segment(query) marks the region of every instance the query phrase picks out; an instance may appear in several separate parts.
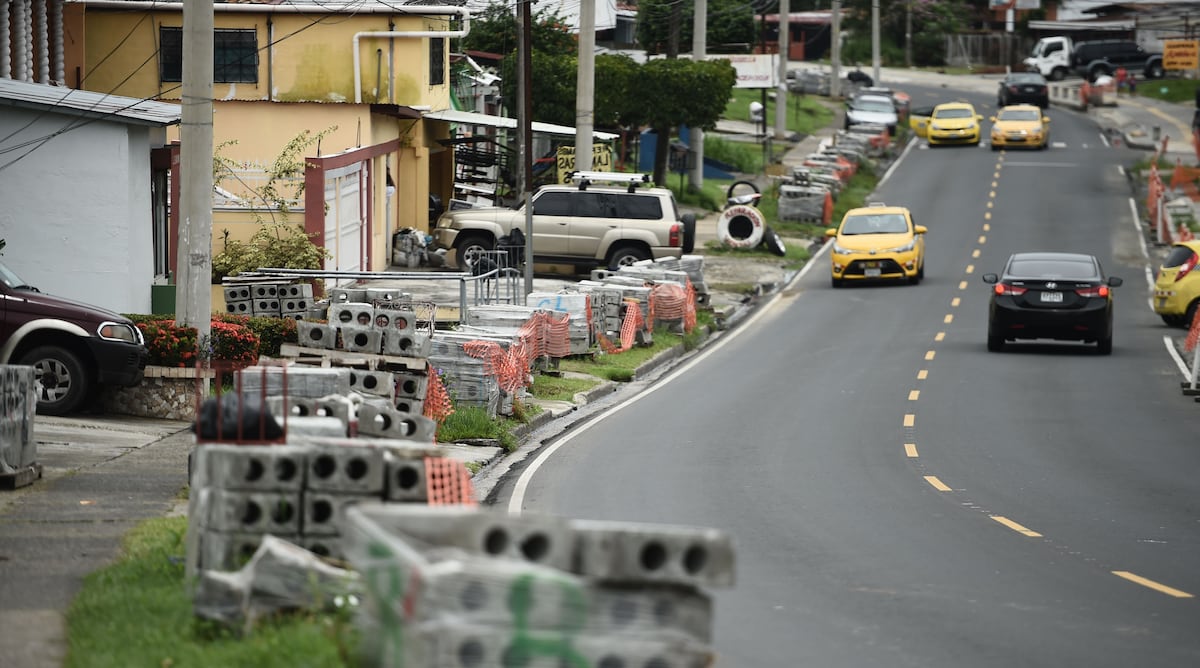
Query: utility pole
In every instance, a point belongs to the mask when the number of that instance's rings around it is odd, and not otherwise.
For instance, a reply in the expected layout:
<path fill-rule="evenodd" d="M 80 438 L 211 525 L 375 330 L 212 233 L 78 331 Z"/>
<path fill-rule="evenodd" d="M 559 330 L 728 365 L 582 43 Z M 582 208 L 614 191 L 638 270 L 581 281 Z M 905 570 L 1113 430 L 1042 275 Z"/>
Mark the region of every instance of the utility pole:
<path fill-rule="evenodd" d="M 790 5 L 789 0 L 779 0 L 779 10 L 778 61 L 775 107 L 775 139 L 784 140 L 787 136 L 787 103 L 788 95 L 787 84 L 788 56 L 790 48 Z"/>
<path fill-rule="evenodd" d="M 906 5 L 905 32 L 905 61 L 906 67 L 913 67 L 912 47 L 911 45 L 912 39 L 912 0 L 907 0 Z"/>
<path fill-rule="evenodd" d="M 532 185 L 531 151 L 532 143 L 531 66 L 532 0 L 518 0 L 518 81 L 517 110 L 518 162 L 517 183 L 525 213 L 525 250 L 524 279 L 526 295 L 533 291 L 533 259 L 534 245 L 533 241 L 531 189 Z"/>
<path fill-rule="evenodd" d="M 707 0 L 694 0 L 693 30 L 693 61 L 698 62 L 703 61 L 706 57 Z M 695 158 L 695 163 L 689 173 L 689 180 L 692 187 L 698 190 L 703 186 L 704 176 L 704 131 L 699 127 L 690 129 L 690 141 L 692 153 Z"/>
<path fill-rule="evenodd" d="M 840 97 L 840 32 L 841 0 L 832 0 L 831 13 L 831 66 L 830 97 L 835 98 Z"/>
<path fill-rule="evenodd" d="M 877 84 L 881 83 L 880 67 L 881 67 L 880 24 L 880 0 L 872 0 L 871 13 L 872 47 L 873 81 Z"/>
<path fill-rule="evenodd" d="M 214 8 L 212 0 L 184 0 L 183 15 L 182 110 L 180 137 L 181 191 L 176 277 L 176 323 L 196 328 L 200 337 L 208 337 L 211 332 L 211 273 L 213 158 L 213 120 Z"/>
<path fill-rule="evenodd" d="M 595 0 L 580 0 L 578 48 L 575 153 L 575 170 L 593 170 L 594 116 L 595 40 Z"/>

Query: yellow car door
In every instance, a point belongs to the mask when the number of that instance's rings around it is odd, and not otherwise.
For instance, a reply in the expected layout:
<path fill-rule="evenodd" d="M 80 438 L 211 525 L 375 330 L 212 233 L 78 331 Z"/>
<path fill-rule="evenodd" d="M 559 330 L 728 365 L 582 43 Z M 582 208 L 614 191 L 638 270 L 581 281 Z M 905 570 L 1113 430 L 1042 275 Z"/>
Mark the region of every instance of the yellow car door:
<path fill-rule="evenodd" d="M 934 107 L 929 105 L 929 107 L 915 108 L 910 111 L 909 116 L 909 126 L 918 137 L 925 138 L 927 135 L 927 130 L 930 118 L 932 115 Z"/>

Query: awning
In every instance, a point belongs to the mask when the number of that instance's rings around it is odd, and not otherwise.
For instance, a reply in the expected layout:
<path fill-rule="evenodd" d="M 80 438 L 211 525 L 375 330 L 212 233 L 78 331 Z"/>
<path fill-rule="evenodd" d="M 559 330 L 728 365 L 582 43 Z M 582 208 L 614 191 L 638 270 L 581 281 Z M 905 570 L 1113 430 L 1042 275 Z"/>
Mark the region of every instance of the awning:
<path fill-rule="evenodd" d="M 514 118 L 450 109 L 436 110 L 422 113 L 423 118 L 462 124 L 512 129 L 516 129 L 518 120 Z M 571 127 L 534 121 L 531 125 L 531 131 L 571 137 L 576 136 L 576 129 Z M 593 131 L 593 138 L 606 141 L 614 139 L 619 136 L 612 133 Z"/>

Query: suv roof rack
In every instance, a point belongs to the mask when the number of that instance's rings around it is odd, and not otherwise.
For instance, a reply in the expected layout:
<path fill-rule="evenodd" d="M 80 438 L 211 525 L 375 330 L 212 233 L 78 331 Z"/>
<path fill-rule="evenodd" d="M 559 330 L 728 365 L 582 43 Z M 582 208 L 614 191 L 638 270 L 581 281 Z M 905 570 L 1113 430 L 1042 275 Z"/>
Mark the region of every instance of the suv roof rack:
<path fill-rule="evenodd" d="M 603 183 L 627 185 L 630 193 L 634 192 L 639 185 L 651 183 L 650 174 L 634 174 L 613 172 L 591 171 L 571 171 L 566 176 L 567 182 L 577 182 L 580 190 L 586 190 L 588 186 L 594 183 Z"/>

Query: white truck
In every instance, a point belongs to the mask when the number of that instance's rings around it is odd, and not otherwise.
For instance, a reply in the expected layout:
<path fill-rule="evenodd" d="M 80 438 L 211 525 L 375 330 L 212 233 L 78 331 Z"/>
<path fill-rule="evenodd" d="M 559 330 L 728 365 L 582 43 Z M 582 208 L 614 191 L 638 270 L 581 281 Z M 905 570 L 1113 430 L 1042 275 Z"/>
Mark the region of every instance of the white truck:
<path fill-rule="evenodd" d="M 1073 48 L 1073 43 L 1070 37 L 1062 36 L 1040 38 L 1036 43 L 1030 56 L 1024 59 L 1023 63 L 1028 71 L 1037 71 L 1049 80 L 1059 81 L 1066 77 L 1071 71 L 1070 55 Z"/>

